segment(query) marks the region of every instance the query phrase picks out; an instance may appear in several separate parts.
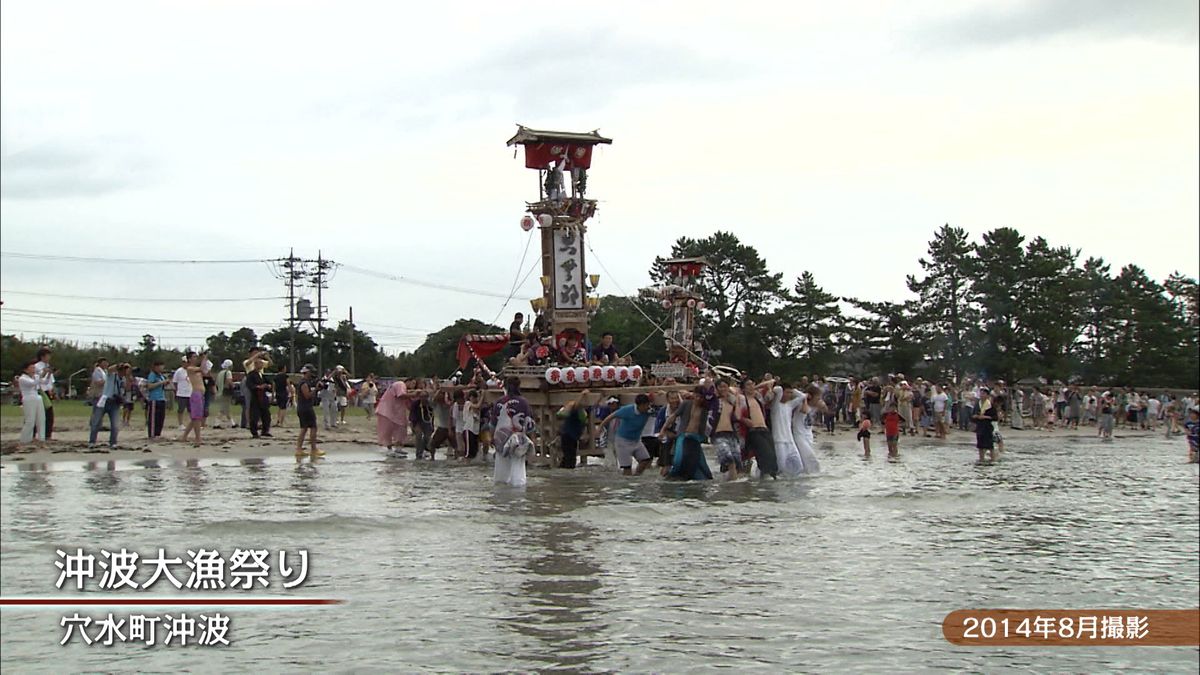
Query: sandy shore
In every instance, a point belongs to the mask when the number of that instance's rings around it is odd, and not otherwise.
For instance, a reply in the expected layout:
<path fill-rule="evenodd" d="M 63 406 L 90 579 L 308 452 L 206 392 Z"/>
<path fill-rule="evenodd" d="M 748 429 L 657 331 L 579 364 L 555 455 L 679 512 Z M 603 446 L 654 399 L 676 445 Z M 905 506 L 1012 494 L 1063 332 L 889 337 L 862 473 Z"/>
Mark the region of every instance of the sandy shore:
<path fill-rule="evenodd" d="M 107 448 L 108 433 L 103 431 L 98 438 L 99 446 L 91 451 L 87 447 L 87 418 L 68 417 L 57 421 L 53 439 L 41 450 L 32 445 L 20 451 L 15 448 L 20 428 L 20 418 L 5 418 L 0 430 L 0 469 L 22 464 L 45 465 L 60 463 L 188 463 L 200 460 L 227 460 L 236 462 L 266 458 L 293 457 L 298 427 L 294 417 L 287 421 L 283 427 L 272 427 L 273 438 L 252 439 L 246 429 L 205 429 L 202 433 L 204 442 L 198 447 L 177 440 L 183 431 L 171 424 L 163 437 L 151 443 L 145 436 L 145 429 L 139 424 L 120 430 L 118 449 Z M 319 446 L 327 453 L 326 462 L 342 456 L 378 453 L 375 437 L 375 422 L 362 417 L 351 417 L 345 425 L 333 431 L 319 430 Z M 1061 430 L 1052 431 L 1001 429 L 1010 448 L 1025 439 L 1071 438 L 1089 439 L 1098 437 L 1096 427 L 1083 427 L 1078 430 Z M 901 451 L 918 444 L 974 445 L 974 433 L 955 431 L 945 440 L 907 436 L 900 440 Z M 817 435 L 817 444 L 832 442 L 849 447 L 861 448 L 852 429 L 840 427 L 833 435 L 822 432 Z M 1156 431 L 1118 430 L 1114 434 L 1120 438 L 1163 438 L 1162 428 Z M 886 453 L 886 446 L 880 434 L 872 436 L 872 453 Z M 444 447 L 437 456 L 445 457 Z"/>

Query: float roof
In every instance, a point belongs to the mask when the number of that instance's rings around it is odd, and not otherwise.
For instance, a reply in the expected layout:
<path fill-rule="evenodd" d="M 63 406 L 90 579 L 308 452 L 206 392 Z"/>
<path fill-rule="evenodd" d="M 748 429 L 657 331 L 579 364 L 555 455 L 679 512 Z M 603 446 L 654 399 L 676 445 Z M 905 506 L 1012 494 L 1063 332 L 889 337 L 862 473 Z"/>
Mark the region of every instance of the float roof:
<path fill-rule="evenodd" d="M 509 146 L 520 144 L 551 142 L 556 141 L 568 143 L 593 145 L 598 144 L 611 144 L 613 140 L 601 136 L 597 130 L 585 133 L 538 130 L 532 129 L 518 124 L 518 132 L 505 144 Z"/>

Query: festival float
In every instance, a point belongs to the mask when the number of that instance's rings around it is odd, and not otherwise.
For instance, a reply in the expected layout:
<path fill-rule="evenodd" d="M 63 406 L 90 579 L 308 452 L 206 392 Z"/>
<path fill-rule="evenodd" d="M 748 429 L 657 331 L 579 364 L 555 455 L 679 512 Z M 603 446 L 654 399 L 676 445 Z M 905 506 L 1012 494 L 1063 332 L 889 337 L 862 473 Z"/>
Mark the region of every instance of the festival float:
<path fill-rule="evenodd" d="M 525 168 L 538 171 L 538 200 L 526 203 L 527 213 L 519 220 L 523 231 L 539 230 L 542 256 L 541 295 L 529 301 L 534 313 L 533 326 L 542 337 L 523 359 L 508 359 L 499 373 L 487 373 L 502 379 L 513 377 L 520 379 L 522 394 L 534 409 L 541 437 L 536 450 L 540 459 L 558 463 L 556 411 L 586 388 L 601 400 L 616 396 L 622 404 L 632 403 L 637 394 L 679 388 L 698 377 L 701 366 L 695 347 L 695 310 L 704 306 L 692 283 L 706 265 L 702 259 L 668 260 L 667 268 L 674 283 L 661 287 L 661 301 L 672 310 L 670 326 L 663 332 L 667 347 L 667 360 L 647 369 L 624 358 L 615 363 L 589 363 L 583 346 L 587 341 L 591 320 L 601 304 L 596 292 L 600 275 L 588 274 L 585 247 L 588 220 L 596 213 L 597 200 L 587 198 L 587 179 L 596 146 L 613 142 L 596 131 L 585 133 L 536 130 L 521 126 L 506 145 L 523 147 Z M 465 369 L 472 360 L 486 368 L 483 360 L 509 348 L 509 334 L 463 335 L 456 350 L 460 369 Z M 597 449 L 589 435 L 580 441 L 579 456 L 603 456 L 603 449 Z M 673 386 L 642 386 L 651 373 L 660 378 L 673 378 L 681 384 Z M 587 429 L 594 429 L 590 404 Z M 489 390 L 489 400 L 495 400 L 500 394 Z M 576 352 L 560 358 L 564 351 Z"/>

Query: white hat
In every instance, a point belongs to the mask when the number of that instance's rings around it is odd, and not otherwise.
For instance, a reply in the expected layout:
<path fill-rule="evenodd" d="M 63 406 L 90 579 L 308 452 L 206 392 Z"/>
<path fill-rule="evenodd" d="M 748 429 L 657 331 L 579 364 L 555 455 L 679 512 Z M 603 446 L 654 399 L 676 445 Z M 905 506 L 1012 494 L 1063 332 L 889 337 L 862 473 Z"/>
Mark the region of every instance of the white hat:
<path fill-rule="evenodd" d="M 609 403 L 619 403 L 619 399 L 616 397 L 611 397 L 606 401 Z"/>
<path fill-rule="evenodd" d="M 338 365 L 337 367 L 336 365 L 336 370 L 345 372 L 344 371 L 346 370 L 344 366 L 340 365 Z"/>
<path fill-rule="evenodd" d="M 233 363 L 231 359 L 226 359 L 222 362 L 221 366 L 223 369 L 227 369 L 231 367 L 232 367 Z"/>

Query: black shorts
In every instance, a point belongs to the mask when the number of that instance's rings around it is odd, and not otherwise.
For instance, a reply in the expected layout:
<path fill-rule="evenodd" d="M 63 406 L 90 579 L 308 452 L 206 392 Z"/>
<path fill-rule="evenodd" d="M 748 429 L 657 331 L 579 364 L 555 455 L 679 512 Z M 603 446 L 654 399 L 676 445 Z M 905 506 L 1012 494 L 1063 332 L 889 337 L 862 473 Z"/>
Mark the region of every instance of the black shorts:
<path fill-rule="evenodd" d="M 189 397 L 181 397 L 177 395 L 175 399 L 177 406 L 177 411 L 181 413 L 186 413 L 190 412 L 190 401 Z"/>
<path fill-rule="evenodd" d="M 861 440 L 868 439 L 872 436 L 870 430 L 863 429 L 865 430 L 860 430 L 857 434 L 857 440 Z"/>
<path fill-rule="evenodd" d="M 661 446 L 663 445 L 660 439 L 656 436 L 643 436 L 641 440 L 643 445 L 647 450 L 652 458 L 659 458 L 660 466 L 662 466 L 661 459 Z"/>
<path fill-rule="evenodd" d="M 990 429 L 984 433 L 977 433 L 977 449 L 984 450 L 990 450 L 994 449 L 994 434 Z"/>
<path fill-rule="evenodd" d="M 275 404 L 278 408 L 282 409 L 286 409 L 289 403 L 289 400 L 287 396 L 282 396 L 277 399 Z"/>
<path fill-rule="evenodd" d="M 306 409 L 304 410 L 298 410 L 297 415 L 299 422 L 300 429 L 317 429 L 317 420 L 315 410 L 311 409 Z"/>

